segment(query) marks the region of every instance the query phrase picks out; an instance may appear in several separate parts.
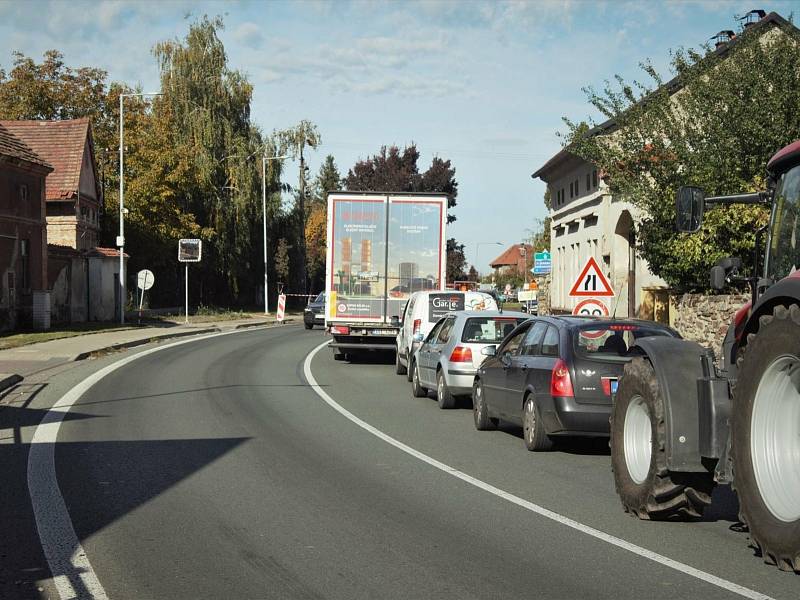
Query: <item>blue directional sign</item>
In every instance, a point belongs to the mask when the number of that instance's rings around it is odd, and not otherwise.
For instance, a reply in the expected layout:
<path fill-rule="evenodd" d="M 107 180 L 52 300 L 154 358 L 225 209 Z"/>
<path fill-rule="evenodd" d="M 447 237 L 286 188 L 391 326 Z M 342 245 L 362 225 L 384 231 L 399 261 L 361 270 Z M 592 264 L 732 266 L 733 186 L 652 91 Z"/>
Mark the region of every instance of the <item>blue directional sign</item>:
<path fill-rule="evenodd" d="M 534 268 L 531 270 L 533 274 L 547 274 L 551 272 L 552 265 L 551 260 L 551 256 L 549 252 L 545 251 L 543 252 L 535 253 L 534 258 Z"/>

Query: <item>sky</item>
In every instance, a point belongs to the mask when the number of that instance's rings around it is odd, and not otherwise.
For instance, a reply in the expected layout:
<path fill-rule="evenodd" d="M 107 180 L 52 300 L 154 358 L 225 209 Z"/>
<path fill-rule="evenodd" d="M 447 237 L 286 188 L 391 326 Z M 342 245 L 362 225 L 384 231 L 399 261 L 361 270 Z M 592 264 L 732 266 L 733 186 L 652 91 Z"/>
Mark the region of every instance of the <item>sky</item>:
<path fill-rule="evenodd" d="M 184 37 L 191 22 L 204 14 L 223 17 L 226 28 L 221 34 L 231 67 L 245 73 L 254 86 L 252 118 L 265 132 L 289 127 L 306 118 L 318 126 L 323 144 L 308 156 L 312 175 L 328 153 L 333 155 L 343 176 L 359 160 L 377 153 L 383 145 L 418 145 L 420 170 L 425 170 L 434 156 L 452 160 L 458 183 L 456 219 L 447 234 L 465 245 L 466 258 L 483 272 L 504 247 L 529 237 L 547 213 L 542 201 L 545 185 L 530 175 L 562 147 L 557 133 L 566 131 L 562 116 L 575 120 L 602 119 L 587 102 L 584 87 L 601 88 L 618 73 L 628 80 L 641 78 L 639 64 L 647 59 L 668 79 L 670 49 L 700 46 L 720 30 L 739 28 L 735 17 L 757 7 L 789 17 L 797 1 L 593 1 L 587 0 L 489 1 L 280 1 L 204 2 L 168 1 L 0 1 L 0 68 L 10 68 L 15 49 L 39 60 L 47 49 L 59 49 L 71 67 L 90 66 L 105 68 L 111 80 L 141 86 L 144 91 L 158 91 L 158 68 L 150 50 L 159 41 Z M 287 164 L 287 178 L 297 174 L 296 165 Z"/>

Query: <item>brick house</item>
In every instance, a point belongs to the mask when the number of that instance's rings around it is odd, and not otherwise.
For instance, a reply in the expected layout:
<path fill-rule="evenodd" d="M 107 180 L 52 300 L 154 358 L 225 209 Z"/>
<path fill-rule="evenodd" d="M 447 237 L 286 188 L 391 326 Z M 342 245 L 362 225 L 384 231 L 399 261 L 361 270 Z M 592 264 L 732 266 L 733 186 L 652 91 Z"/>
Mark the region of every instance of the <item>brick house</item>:
<path fill-rule="evenodd" d="M 531 258 L 532 246 L 527 244 L 514 244 L 508 248 L 499 256 L 490 263 L 491 268 L 494 269 L 497 275 L 519 275 L 524 276 L 527 270 L 527 266 Z"/>
<path fill-rule="evenodd" d="M 50 318 L 50 297 L 47 288 L 47 234 L 45 212 L 45 179 L 54 168 L 0 123 L 0 330 L 32 326 L 37 329 L 48 329 Z"/>
<path fill-rule="evenodd" d="M 97 245 L 102 194 L 97 176 L 90 120 L 85 118 L 70 120 L 46 121 L 0 121 L 4 127 L 41 157 L 53 166 L 53 170 L 48 176 L 46 182 L 46 201 L 47 233 L 49 243 L 81 250 L 91 249 Z"/>

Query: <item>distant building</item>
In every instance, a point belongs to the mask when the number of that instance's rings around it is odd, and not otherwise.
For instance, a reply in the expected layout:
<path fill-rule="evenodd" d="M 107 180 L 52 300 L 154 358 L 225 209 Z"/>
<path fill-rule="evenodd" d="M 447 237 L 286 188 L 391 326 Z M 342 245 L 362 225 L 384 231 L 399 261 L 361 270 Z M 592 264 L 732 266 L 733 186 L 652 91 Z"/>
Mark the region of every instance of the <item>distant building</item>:
<path fill-rule="evenodd" d="M 413 262 L 403 262 L 399 264 L 399 273 L 400 285 L 405 286 L 409 286 L 411 281 L 412 280 L 418 277 L 419 271 L 419 267 L 417 263 Z"/>
<path fill-rule="evenodd" d="M 90 249 L 97 246 L 100 227 L 100 212 L 102 204 L 102 195 L 97 177 L 90 122 L 88 118 L 70 120 L 48 121 L 0 121 L 3 126 L 54 167 L 52 171 L 46 178 L 46 211 L 49 243 L 73 248 L 79 250 Z"/>
<path fill-rule="evenodd" d="M 528 244 L 514 244 L 508 248 L 499 256 L 490 263 L 491 268 L 495 270 L 495 275 L 519 275 L 524 277 L 527 271 L 527 266 L 531 258 L 532 246 Z"/>
<path fill-rule="evenodd" d="M 47 235 L 45 215 L 45 179 L 54 168 L 0 123 L 0 331 L 31 326 L 36 329 L 48 329 L 50 325 L 50 297 L 47 286 Z"/>

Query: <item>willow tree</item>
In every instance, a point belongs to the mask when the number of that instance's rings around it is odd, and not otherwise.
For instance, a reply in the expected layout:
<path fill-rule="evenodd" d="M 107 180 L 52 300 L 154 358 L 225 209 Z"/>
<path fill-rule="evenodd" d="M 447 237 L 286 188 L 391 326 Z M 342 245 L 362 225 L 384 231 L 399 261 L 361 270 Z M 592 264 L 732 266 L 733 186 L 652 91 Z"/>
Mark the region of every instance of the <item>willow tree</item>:
<path fill-rule="evenodd" d="M 255 297 L 243 297 L 243 292 L 253 292 L 262 278 L 257 259 L 261 245 L 261 154 L 267 151 L 261 133 L 251 120 L 251 103 L 253 88 L 243 73 L 229 68 L 226 52 L 218 33 L 224 27 L 221 19 L 204 17 L 191 25 L 185 39 L 161 42 L 155 46 L 153 52 L 159 63 L 162 95 L 156 102 L 156 113 L 172 140 L 171 152 L 185 162 L 183 178 L 175 184 L 184 209 L 193 214 L 205 242 L 203 270 L 203 300 L 214 302 L 251 302 Z M 276 210 L 280 165 L 269 163 L 268 182 L 272 211 Z"/>

